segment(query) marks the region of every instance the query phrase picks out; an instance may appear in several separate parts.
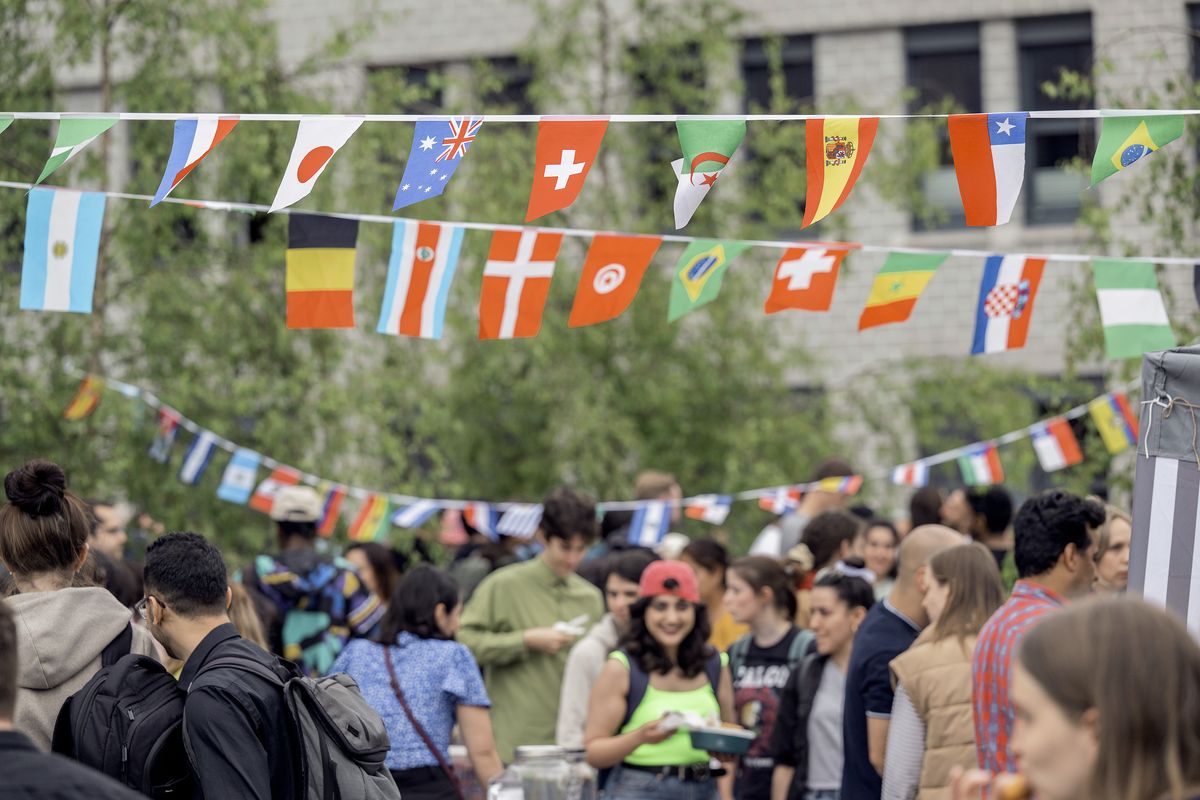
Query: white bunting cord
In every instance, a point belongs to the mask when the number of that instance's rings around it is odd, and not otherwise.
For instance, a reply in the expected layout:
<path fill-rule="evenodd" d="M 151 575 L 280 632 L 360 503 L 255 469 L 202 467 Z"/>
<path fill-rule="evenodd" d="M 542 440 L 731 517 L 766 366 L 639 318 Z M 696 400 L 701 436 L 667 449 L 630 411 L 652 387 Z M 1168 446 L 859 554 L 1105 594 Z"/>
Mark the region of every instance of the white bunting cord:
<path fill-rule="evenodd" d="M 208 432 L 216 446 L 232 454 L 239 449 L 239 445 L 201 426 L 166 404 L 150 391 L 116 379 L 102 378 L 105 389 L 110 389 L 128 398 L 140 400 L 155 410 L 168 409 L 178 416 L 178 425 L 196 436 Z M 478 501 L 428 498 L 364 489 L 301 471 L 301 480 L 314 488 L 324 483 L 332 487 L 344 487 L 347 494 L 358 499 L 365 499 L 373 495 L 386 495 L 394 505 L 408 505 L 422 501 L 435 503 L 439 508 L 461 510 Z M 1043 420 L 1031 425 L 1009 432 L 991 440 L 985 440 L 906 463 L 921 463 L 930 466 L 952 461 L 983 444 L 1003 446 L 1029 438 L 1033 429 L 1047 420 Z M 742 491 L 729 495 L 732 501 L 758 500 L 782 489 L 798 489 L 804 491 L 817 487 L 820 481 L 802 484 L 790 484 Z M 606 511 L 635 510 L 645 505 L 645 501 L 600 501 L 596 504 Z M 677 501 L 661 501 L 674 507 L 683 507 L 712 499 L 712 493 L 687 497 Z M 1088 414 L 1088 402 L 1050 418 L 1074 419 Z M 862 475 L 865 480 L 886 480 L 896 467 L 889 468 Z M 269 470 L 286 465 L 262 453 L 261 464 Z M 490 504 L 498 510 L 503 511 L 526 504 L 506 502 Z M 1113 391 L 1127 392 L 1137 387 L 1138 381 L 1133 381 Z M 66 367 L 67 374 L 82 378 L 89 376 L 74 368 Z"/>
<path fill-rule="evenodd" d="M 572 238 L 590 239 L 602 234 L 655 236 L 665 242 L 686 244 L 701 240 L 709 240 L 714 237 L 696 237 L 674 234 L 626 234 L 620 232 L 578 228 L 557 228 L 499 223 L 464 222 L 445 220 L 428 220 L 384 215 L 341 212 L 324 212 L 287 208 L 270 212 L 270 205 L 227 201 L 186 199 L 167 196 L 160 203 L 170 203 L 208 210 L 229 212 L 272 213 L 276 215 L 301 214 L 384 224 L 412 221 L 476 231 L 540 231 Z M 752 247 L 785 250 L 807 245 L 833 251 L 926 254 L 947 254 L 954 257 L 985 258 L 998 255 L 999 251 L 958 248 L 927 248 L 823 242 L 807 242 L 803 240 L 771 240 L 729 239 Z M 1175 257 L 1150 255 L 1114 256 L 1073 253 L 1043 253 L 1022 250 L 1021 255 L 1061 263 L 1086 263 L 1100 258 L 1112 261 L 1143 262 L 1176 266 L 1194 266 L 1200 263 L 1200 257 Z M 154 198 L 150 195 L 110 191 L 97 193 L 113 199 L 149 202 Z M 35 184 L 0 180 L 0 188 L 30 191 Z M 57 190 L 65 187 L 42 184 L 37 187 Z"/>

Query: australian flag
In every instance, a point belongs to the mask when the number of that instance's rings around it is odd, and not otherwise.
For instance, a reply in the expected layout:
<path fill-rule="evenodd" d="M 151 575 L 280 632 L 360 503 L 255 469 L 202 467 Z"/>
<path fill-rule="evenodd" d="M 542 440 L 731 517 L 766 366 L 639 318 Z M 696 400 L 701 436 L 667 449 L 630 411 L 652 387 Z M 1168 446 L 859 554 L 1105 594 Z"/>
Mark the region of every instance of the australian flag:
<path fill-rule="evenodd" d="M 409 158 L 394 203 L 393 210 L 397 210 L 430 198 L 440 196 L 477 135 L 483 122 L 481 118 L 469 118 L 457 117 L 449 120 L 420 120 L 416 122 Z"/>

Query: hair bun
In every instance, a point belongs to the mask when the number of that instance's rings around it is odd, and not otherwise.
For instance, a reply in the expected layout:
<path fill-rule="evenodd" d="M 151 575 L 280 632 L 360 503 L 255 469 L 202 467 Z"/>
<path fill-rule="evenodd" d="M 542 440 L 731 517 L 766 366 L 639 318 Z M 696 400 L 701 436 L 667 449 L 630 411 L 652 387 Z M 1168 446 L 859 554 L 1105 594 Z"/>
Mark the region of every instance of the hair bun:
<path fill-rule="evenodd" d="M 27 515 L 35 518 L 62 513 L 64 495 L 66 488 L 66 474 L 60 466 L 52 462 L 44 460 L 33 460 L 7 474 L 4 480 L 5 493 L 10 503 Z"/>

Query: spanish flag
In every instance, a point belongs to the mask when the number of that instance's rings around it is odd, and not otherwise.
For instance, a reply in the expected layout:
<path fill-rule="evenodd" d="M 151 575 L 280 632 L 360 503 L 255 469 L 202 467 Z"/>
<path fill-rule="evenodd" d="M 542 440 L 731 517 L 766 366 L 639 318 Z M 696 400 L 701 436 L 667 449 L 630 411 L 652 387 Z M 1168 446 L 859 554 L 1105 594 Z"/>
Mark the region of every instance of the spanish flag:
<path fill-rule="evenodd" d="M 353 295 L 355 253 L 358 221 L 317 215 L 291 214 L 289 218 L 289 239 L 286 262 L 287 328 L 354 328 Z"/>
<path fill-rule="evenodd" d="M 948 257 L 949 253 L 914 253 L 894 252 L 889 254 L 878 274 L 859 321 L 858 330 L 904 321 L 908 319 L 917 300 L 937 269 Z"/>
<path fill-rule="evenodd" d="M 829 215 L 845 201 L 864 167 L 878 126 L 878 117 L 848 117 L 844 118 L 813 119 L 806 122 L 806 161 L 807 183 L 806 204 L 803 226 L 807 227 Z"/>
<path fill-rule="evenodd" d="M 75 421 L 81 420 L 93 413 L 99 404 L 104 387 L 104 379 L 93 376 L 87 376 L 81 383 L 74 397 L 63 413 L 63 417 L 68 420 Z"/>

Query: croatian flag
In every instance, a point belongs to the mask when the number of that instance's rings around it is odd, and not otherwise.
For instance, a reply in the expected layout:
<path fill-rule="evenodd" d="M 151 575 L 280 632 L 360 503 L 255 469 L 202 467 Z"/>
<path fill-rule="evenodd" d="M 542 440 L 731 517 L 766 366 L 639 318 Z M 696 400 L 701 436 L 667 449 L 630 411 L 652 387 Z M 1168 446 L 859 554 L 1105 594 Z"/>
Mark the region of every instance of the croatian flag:
<path fill-rule="evenodd" d="M 201 431 L 195 438 L 186 453 L 179 472 L 180 481 L 188 485 L 194 485 L 198 483 L 211 461 L 215 451 L 216 441 L 215 435 L 208 431 Z"/>
<path fill-rule="evenodd" d="M 43 188 L 33 188 L 28 195 L 24 248 L 19 307 L 24 310 L 63 311 L 91 314 L 97 260 L 106 200 L 105 194 Z"/>
<path fill-rule="evenodd" d="M 543 506 L 539 504 L 514 504 L 508 508 L 500 519 L 496 529 L 500 535 L 523 539 L 530 539 L 537 532 L 543 513 Z"/>
<path fill-rule="evenodd" d="M 665 501 L 651 501 L 641 504 L 634 513 L 629 527 L 628 538 L 629 544 L 650 548 L 662 541 L 669 530 L 670 520 L 669 504 Z"/>
<path fill-rule="evenodd" d="M 442 508 L 436 500 L 418 500 L 413 503 L 401 506 L 392 515 L 391 521 L 394 526 L 407 529 L 418 528 L 426 522 Z"/>
<path fill-rule="evenodd" d="M 408 220 L 395 222 L 384 297 L 377 328 L 378 333 L 418 337 L 426 339 L 439 339 L 442 334 L 447 298 L 461 248 L 463 228 Z"/>
<path fill-rule="evenodd" d="M 228 502 L 244 505 L 248 502 L 255 488 L 257 471 L 261 460 L 261 454 L 244 448 L 239 448 L 233 455 L 224 472 L 217 493 L 217 497 Z"/>
<path fill-rule="evenodd" d="M 976 321 L 971 353 L 976 354 L 1001 352 L 1024 347 L 1033 311 L 1034 303 L 1045 263 L 1044 259 L 1028 258 L 1018 255 L 992 255 L 986 261 L 977 304 Z"/>
<path fill-rule="evenodd" d="M 1032 442 L 1041 467 L 1046 472 L 1052 472 L 1082 463 L 1083 458 L 1078 441 L 1067 420 L 1063 416 L 1034 425 L 1031 430 Z"/>
<path fill-rule="evenodd" d="M 688 518 L 700 520 L 715 525 L 720 525 L 724 523 L 730 512 L 732 504 L 732 496 L 728 495 L 707 494 L 694 497 L 689 500 L 685 506 L 684 513 Z"/>
<path fill-rule="evenodd" d="M 449 120 L 418 120 L 415 125 L 413 139 L 408 160 L 394 201 L 393 210 L 397 210 L 427 199 L 440 196 L 478 134 L 483 122 L 482 118 L 455 117 Z"/>
<path fill-rule="evenodd" d="M 948 121 L 949 138 L 967 226 L 993 226 L 1009 222 L 1024 179 L 1026 111 L 1014 113 L 951 115 Z"/>
<path fill-rule="evenodd" d="M 892 483 L 896 485 L 923 487 L 928 483 L 928 466 L 923 460 L 895 467 L 892 472 Z"/>
<path fill-rule="evenodd" d="M 988 444 L 975 447 L 966 454 L 958 458 L 959 466 L 965 484 L 969 486 L 988 486 L 1003 483 L 1004 475 L 996 446 Z"/>
<path fill-rule="evenodd" d="M 179 119 L 175 122 L 172 148 L 162 180 L 151 202 L 151 207 L 162 201 L 233 129 L 239 121 L 236 117 L 218 118 Z"/>

